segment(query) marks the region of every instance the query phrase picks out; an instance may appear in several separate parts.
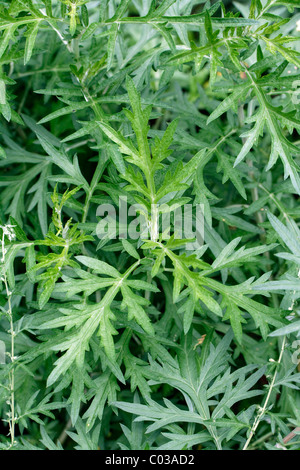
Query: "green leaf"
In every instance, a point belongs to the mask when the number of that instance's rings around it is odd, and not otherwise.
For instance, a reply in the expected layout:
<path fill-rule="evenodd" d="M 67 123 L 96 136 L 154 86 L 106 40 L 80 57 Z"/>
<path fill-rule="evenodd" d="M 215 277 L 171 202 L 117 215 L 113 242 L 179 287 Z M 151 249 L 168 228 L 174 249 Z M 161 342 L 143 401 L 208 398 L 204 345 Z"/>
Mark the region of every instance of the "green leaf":
<path fill-rule="evenodd" d="M 126 250 L 126 253 L 127 251 L 129 255 L 137 259 L 140 259 L 140 257 L 138 253 L 132 243 L 125 239 L 121 239 L 124 250 Z"/>
<path fill-rule="evenodd" d="M 104 262 L 96 259 L 84 256 L 77 256 L 76 259 L 83 264 L 94 271 L 95 273 L 104 274 L 112 277 L 117 278 L 121 277 L 121 274 L 112 266 Z"/>
<path fill-rule="evenodd" d="M 29 61 L 31 58 L 33 50 L 37 35 L 39 27 L 39 23 L 34 23 L 36 24 L 29 25 L 26 32 L 26 42 L 25 47 L 24 64 L 26 65 Z"/>

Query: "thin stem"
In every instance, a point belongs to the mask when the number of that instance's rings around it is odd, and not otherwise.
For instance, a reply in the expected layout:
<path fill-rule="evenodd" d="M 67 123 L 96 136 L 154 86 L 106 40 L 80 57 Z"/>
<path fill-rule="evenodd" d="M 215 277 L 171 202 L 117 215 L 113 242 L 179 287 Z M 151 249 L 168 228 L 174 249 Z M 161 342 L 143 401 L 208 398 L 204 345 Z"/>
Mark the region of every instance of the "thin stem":
<path fill-rule="evenodd" d="M 12 448 L 15 442 L 15 424 L 16 420 L 15 415 L 15 391 L 14 393 L 15 386 L 15 379 L 14 368 L 13 366 L 9 374 L 9 386 L 11 395 L 10 398 L 10 409 L 11 407 L 9 424 L 11 441 L 10 448 Z M 10 357 L 12 365 L 14 364 L 15 360 L 15 346 L 14 341 L 15 335 L 13 321 L 13 317 L 11 299 L 11 293 L 8 286 L 6 274 L 4 277 L 4 282 L 8 299 L 8 313 L 10 326 L 11 352 Z"/>
<path fill-rule="evenodd" d="M 260 423 L 266 412 L 272 392 L 275 384 L 278 372 L 279 366 L 281 363 L 286 343 L 286 337 L 284 337 L 283 340 L 279 357 L 274 375 L 271 383 L 269 389 L 268 393 L 263 406 L 259 411 L 257 416 L 251 429 L 250 435 L 249 436 L 244 446 L 243 450 L 247 450 L 250 443 Z"/>
<path fill-rule="evenodd" d="M 99 104 L 95 102 L 88 89 L 84 84 L 82 79 L 81 81 L 78 76 L 73 74 L 76 80 L 81 87 L 85 101 L 91 103 L 91 106 L 95 114 L 96 119 L 103 120 L 104 114 Z M 75 39 L 72 40 L 71 43 L 65 39 L 61 32 L 51 23 L 53 22 L 48 22 L 52 28 L 57 34 L 59 38 L 67 49 L 70 54 L 75 55 L 78 60 L 79 58 L 79 54 L 78 41 Z M 44 13 L 40 10 L 42 14 Z"/>
<path fill-rule="evenodd" d="M 15 336 L 13 320 L 13 314 L 11 298 L 13 293 L 10 290 L 6 273 L 4 272 L 2 275 L 2 280 L 4 284 L 7 298 L 8 300 L 8 306 L 7 315 L 9 320 L 10 330 L 9 328 L 10 338 L 10 351 L 11 369 L 9 373 L 9 383 L 8 388 L 10 395 L 8 402 L 10 407 L 10 412 L 8 412 L 8 419 L 10 440 L 10 444 L 8 450 L 14 446 L 15 442 L 15 426 L 16 422 L 15 409 L 15 374 L 14 370 L 15 354 Z M 2 254 L 1 263 L 4 264 L 5 262 L 5 257 L 7 250 L 5 247 L 5 236 L 14 237 L 11 227 L 1 227 L 3 232 L 2 235 L 1 246 Z"/>
<path fill-rule="evenodd" d="M 298 427 L 296 428 L 283 439 L 284 444 L 287 444 L 298 435 L 300 431 L 300 427 Z"/>
<path fill-rule="evenodd" d="M 260 13 L 256 18 L 257 20 L 261 18 L 265 13 L 267 11 L 276 3 L 276 0 L 272 0 L 268 2 L 267 3 L 264 7 Z"/>
<path fill-rule="evenodd" d="M 55 73 L 70 72 L 70 67 L 68 66 L 69 67 L 64 67 L 58 68 L 60 67 L 49 68 L 45 68 L 37 70 L 32 70 L 27 72 L 19 73 L 14 74 L 13 77 L 18 78 L 22 78 L 30 76 L 35 76 L 36 74 Z"/>
<path fill-rule="evenodd" d="M 264 442 L 269 439 L 269 438 L 273 436 L 273 432 L 270 432 L 268 433 L 255 441 L 255 442 L 252 443 L 251 448 L 252 449 L 256 448 L 258 445 Z"/>

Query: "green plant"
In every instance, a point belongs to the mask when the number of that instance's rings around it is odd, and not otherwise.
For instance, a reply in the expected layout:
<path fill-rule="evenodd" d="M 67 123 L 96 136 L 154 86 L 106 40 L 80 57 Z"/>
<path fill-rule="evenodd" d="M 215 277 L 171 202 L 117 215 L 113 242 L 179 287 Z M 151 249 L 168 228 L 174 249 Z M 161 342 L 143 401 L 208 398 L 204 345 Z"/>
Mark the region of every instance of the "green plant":
<path fill-rule="evenodd" d="M 241 3 L 177 0 L 14 0 L 0 2 L 0 110 L 1 116 L 0 179 L 0 340 L 7 353 L 0 370 L 1 449 L 120 449 L 126 450 L 171 449 L 298 449 L 300 371 L 298 357 L 300 270 L 299 194 L 299 154 L 300 13 L 298 0 L 254 0 Z"/>

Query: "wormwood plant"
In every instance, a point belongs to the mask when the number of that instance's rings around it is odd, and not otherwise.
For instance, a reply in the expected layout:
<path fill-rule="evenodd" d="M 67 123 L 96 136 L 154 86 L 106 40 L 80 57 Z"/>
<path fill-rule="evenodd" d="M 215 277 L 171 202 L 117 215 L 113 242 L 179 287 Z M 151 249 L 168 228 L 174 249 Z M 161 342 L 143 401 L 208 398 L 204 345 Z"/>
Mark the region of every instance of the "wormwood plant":
<path fill-rule="evenodd" d="M 298 0 L 258 0 L 235 2 L 180 0 L 0 0 L 0 170 L 0 401 L 1 425 L 0 448 L 4 450 L 72 449 L 183 450 L 299 449 L 299 407 L 300 263 L 299 199 L 300 5 Z"/>

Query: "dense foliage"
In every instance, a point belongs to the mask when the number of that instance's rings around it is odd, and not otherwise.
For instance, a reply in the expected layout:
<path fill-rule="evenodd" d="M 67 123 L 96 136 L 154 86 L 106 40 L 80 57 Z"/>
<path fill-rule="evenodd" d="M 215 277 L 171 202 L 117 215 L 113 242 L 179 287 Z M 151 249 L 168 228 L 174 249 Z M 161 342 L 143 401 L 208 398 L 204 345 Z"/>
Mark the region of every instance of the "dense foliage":
<path fill-rule="evenodd" d="M 300 21 L 299 0 L 246 0 L 240 3 L 192 0 L 0 0 L 0 241 L 0 383 L 1 449 L 143 449 L 297 449 L 300 420 L 299 316 L 300 280 L 299 177 L 300 153 Z M 103 214 L 99 210 L 109 209 L 108 226 L 116 209 L 118 236 L 98 234 Z M 192 227 L 187 237 L 179 237 L 175 211 L 187 208 Z M 147 234 L 136 231 L 135 214 L 144 217 Z M 122 201 L 137 209 L 124 223 Z M 193 238 L 198 222 L 203 230 L 203 244 Z M 130 227 L 137 236 L 122 236 Z"/>

